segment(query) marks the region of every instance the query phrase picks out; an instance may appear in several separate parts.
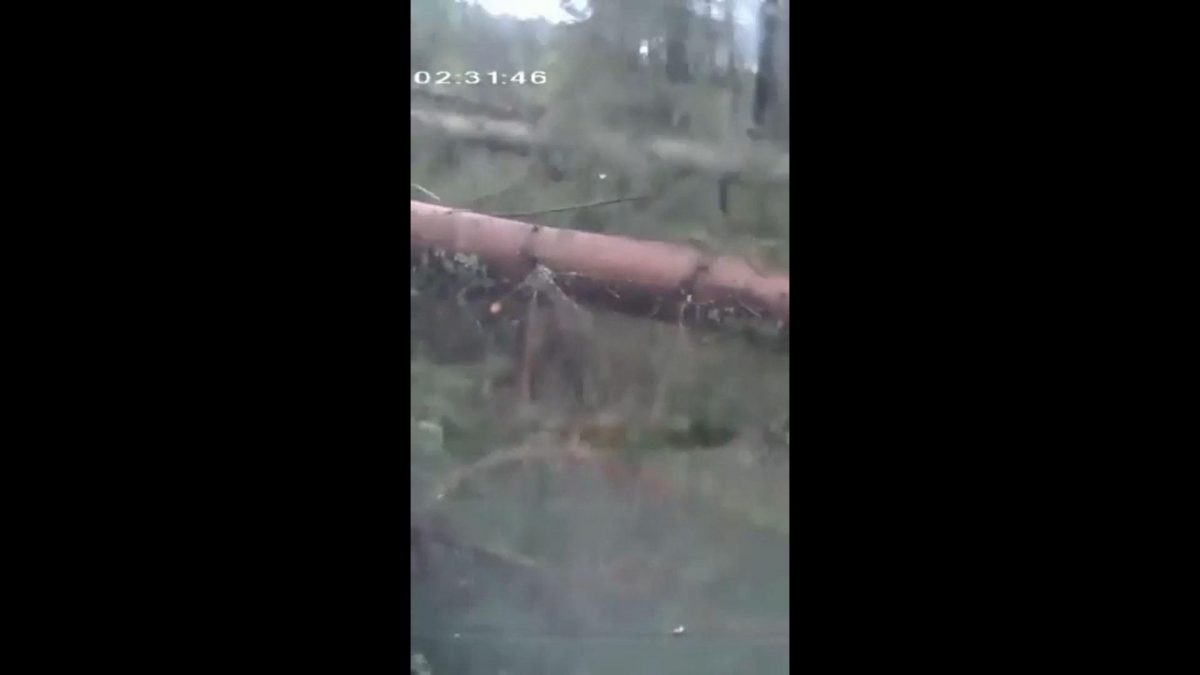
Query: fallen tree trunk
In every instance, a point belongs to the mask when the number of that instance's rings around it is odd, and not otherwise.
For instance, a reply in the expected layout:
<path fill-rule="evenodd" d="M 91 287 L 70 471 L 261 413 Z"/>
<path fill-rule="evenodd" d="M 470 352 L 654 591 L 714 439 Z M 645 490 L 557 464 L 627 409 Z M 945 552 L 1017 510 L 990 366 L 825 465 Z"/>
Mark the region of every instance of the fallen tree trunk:
<path fill-rule="evenodd" d="M 528 123 L 512 119 L 499 119 L 434 110 L 411 109 L 410 116 L 412 125 L 462 141 L 486 143 L 496 147 L 525 151 L 543 147 L 577 148 L 589 151 L 615 164 L 630 167 L 639 167 L 651 162 L 658 162 L 718 176 L 726 176 L 752 183 L 786 184 L 789 180 L 789 155 L 750 143 L 741 143 L 725 146 L 707 145 L 693 141 L 666 137 L 654 137 L 634 142 L 625 135 L 613 132 L 595 132 L 586 138 L 547 138 Z"/>
<path fill-rule="evenodd" d="M 555 283 L 577 302 L 644 318 L 706 326 L 742 326 L 748 323 L 769 324 L 774 334 L 786 334 L 789 321 L 789 276 L 762 274 L 742 258 L 710 254 L 690 246 L 540 226 L 419 202 L 411 201 L 411 243 L 414 262 L 433 254 L 446 263 L 486 268 L 488 280 L 510 288 L 522 282 L 540 263 L 553 273 Z"/>
<path fill-rule="evenodd" d="M 545 112 L 545 107 L 540 105 L 507 106 L 488 103 L 460 96 L 437 92 L 418 86 L 410 88 L 410 102 L 421 101 L 424 107 L 458 114 L 482 116 L 502 120 L 522 120 L 535 123 Z"/>

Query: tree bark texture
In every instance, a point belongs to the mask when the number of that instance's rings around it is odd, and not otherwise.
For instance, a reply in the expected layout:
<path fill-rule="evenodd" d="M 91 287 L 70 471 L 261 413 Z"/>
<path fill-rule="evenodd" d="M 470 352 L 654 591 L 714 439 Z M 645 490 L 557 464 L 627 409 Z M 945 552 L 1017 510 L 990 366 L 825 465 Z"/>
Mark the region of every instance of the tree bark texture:
<path fill-rule="evenodd" d="M 688 245 L 644 240 L 534 225 L 421 202 L 411 201 L 411 241 L 413 260 L 430 253 L 441 253 L 446 259 L 478 261 L 501 287 L 519 285 L 540 263 L 550 270 L 557 285 L 576 302 L 640 317 L 692 325 L 739 325 L 747 321 L 769 323 L 785 334 L 789 323 L 789 276 L 760 272 L 742 258 L 708 253 Z"/>

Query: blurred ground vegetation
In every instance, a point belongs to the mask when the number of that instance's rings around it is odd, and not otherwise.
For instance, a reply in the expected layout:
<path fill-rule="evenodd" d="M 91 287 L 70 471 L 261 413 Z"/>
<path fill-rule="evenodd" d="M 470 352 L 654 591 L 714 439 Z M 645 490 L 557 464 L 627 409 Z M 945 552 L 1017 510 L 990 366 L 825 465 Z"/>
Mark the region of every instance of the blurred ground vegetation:
<path fill-rule="evenodd" d="M 467 263 L 456 266 L 449 282 L 414 262 L 410 281 L 413 588 L 411 672 L 700 673 L 787 671 L 790 422 L 788 351 L 766 348 L 737 333 L 703 333 L 673 324 L 590 311 L 582 376 L 588 395 L 575 402 L 559 382 L 528 401 L 515 388 L 526 309 L 479 291 L 488 282 Z M 755 149 L 787 155 L 787 84 L 777 85 L 765 122 L 752 120 L 758 43 L 762 7 L 758 1 L 598 0 L 570 5 L 580 18 L 568 24 L 498 18 L 471 4 L 447 0 L 412 0 L 412 71 L 546 72 L 546 84 L 411 85 L 413 111 L 522 125 L 539 141 L 530 146 L 483 133 L 464 138 L 412 118 L 412 198 L 496 214 L 527 213 L 609 200 L 638 199 L 518 218 L 557 227 L 683 241 L 787 271 L 789 228 L 789 184 L 723 176 L 624 151 L 663 137 L 714 150 L 715 156 Z M 786 0 L 771 62 L 780 82 L 787 81 Z"/>

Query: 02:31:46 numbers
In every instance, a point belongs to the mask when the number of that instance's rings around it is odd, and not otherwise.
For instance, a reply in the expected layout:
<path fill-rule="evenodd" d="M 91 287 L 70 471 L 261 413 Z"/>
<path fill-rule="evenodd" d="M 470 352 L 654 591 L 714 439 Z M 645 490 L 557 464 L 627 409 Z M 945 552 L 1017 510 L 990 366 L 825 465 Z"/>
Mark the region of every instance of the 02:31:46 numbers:
<path fill-rule="evenodd" d="M 467 71 L 459 75 L 446 71 L 438 71 L 432 74 L 427 71 L 415 71 L 413 75 L 413 82 L 418 85 L 425 84 L 477 84 L 484 82 L 495 84 L 546 84 L 546 71 L 533 71 L 527 76 L 524 71 L 518 71 L 510 75 L 496 71 L 481 73 L 474 71 Z"/>

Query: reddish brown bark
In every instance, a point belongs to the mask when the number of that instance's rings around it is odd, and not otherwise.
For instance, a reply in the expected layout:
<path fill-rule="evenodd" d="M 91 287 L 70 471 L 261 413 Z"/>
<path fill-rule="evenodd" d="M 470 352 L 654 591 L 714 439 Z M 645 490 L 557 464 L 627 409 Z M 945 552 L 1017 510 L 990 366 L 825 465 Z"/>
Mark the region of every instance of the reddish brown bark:
<path fill-rule="evenodd" d="M 718 323 L 731 317 L 769 319 L 786 326 L 789 322 L 789 276 L 762 274 L 742 258 L 709 254 L 690 246 L 539 226 L 420 202 L 411 201 L 411 241 L 414 252 L 434 249 L 476 257 L 499 279 L 519 283 L 539 262 L 555 273 L 558 285 L 576 300 L 633 315 L 669 321 L 685 320 L 703 323 Z"/>

